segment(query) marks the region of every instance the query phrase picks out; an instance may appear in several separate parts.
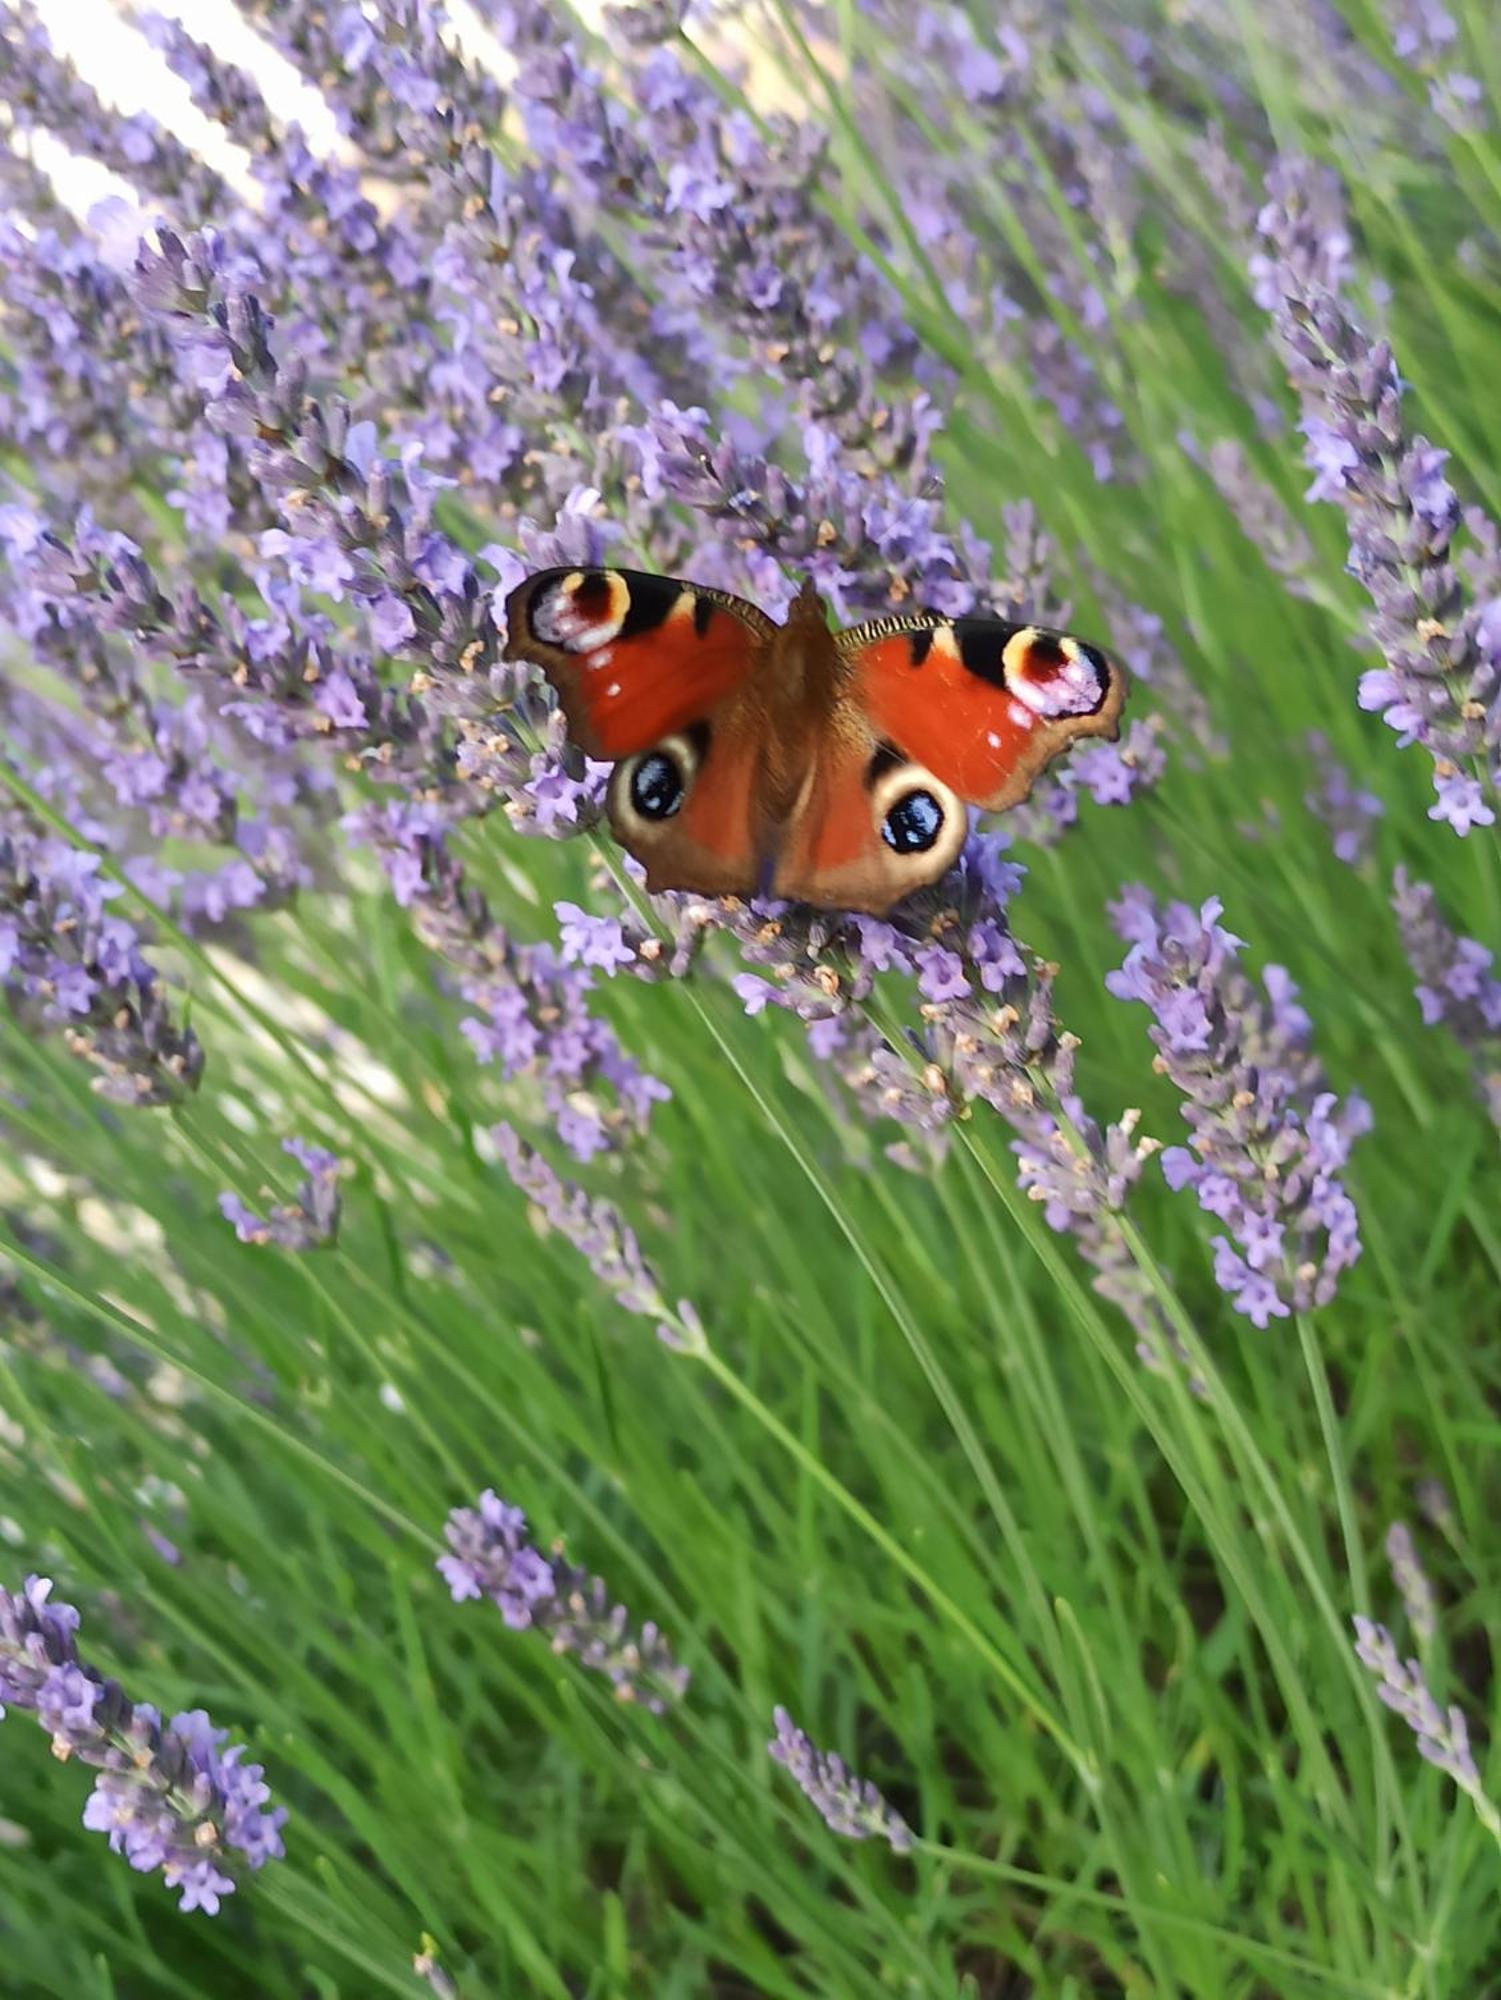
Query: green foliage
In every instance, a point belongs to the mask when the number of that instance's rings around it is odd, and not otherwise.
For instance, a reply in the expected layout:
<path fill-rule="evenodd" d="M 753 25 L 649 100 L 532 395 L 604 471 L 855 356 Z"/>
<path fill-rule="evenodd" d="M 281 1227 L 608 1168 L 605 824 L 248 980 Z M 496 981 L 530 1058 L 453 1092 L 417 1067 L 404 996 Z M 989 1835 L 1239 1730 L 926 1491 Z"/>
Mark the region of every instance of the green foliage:
<path fill-rule="evenodd" d="M 0 1023 L 6 1107 L 0 1524 L 17 1575 L 36 1568 L 83 1609 L 91 1654 L 163 1710 L 200 1704 L 249 1743 L 290 1816 L 286 1859 L 244 1883 L 217 1921 L 186 1917 L 77 1823 L 87 1785 L 20 1716 L 6 1725 L 0 1863 L 7 1995 L 342 1997 L 427 1991 L 409 1966 L 426 1932 L 463 1998 L 924 1995 L 1461 1996 L 1496 1990 L 1497 1846 L 1380 1704 L 1349 1643 L 1352 1612 L 1401 1619 L 1381 1540 L 1430 1477 L 1453 1495 L 1452 1533 L 1415 1529 L 1442 1604 L 1430 1678 L 1484 1730 L 1497 1714 L 1487 1635 L 1500 1630 L 1496 1148 L 1455 1047 L 1421 1026 L 1386 897 L 1393 862 L 1436 880 L 1460 929 L 1501 937 L 1495 849 L 1427 822 L 1427 769 L 1353 705 L 1359 606 L 1334 515 L 1302 507 L 1298 439 L 1260 440 L 1193 303 L 1136 258 L 1103 275 L 1108 323 L 1087 336 L 1148 472 L 1142 485 L 1102 485 L 1024 380 L 966 379 L 945 449 L 952 507 L 989 533 L 1002 502 L 1030 494 L 1075 556 L 1076 623 L 1101 630 L 1089 578 L 1103 573 L 1166 621 L 1226 738 L 1226 751 L 1035 855 L 1013 920 L 1053 960 L 1086 1103 L 1174 1143 L 1182 1129 L 1135 1010 L 1103 991 L 1122 951 L 1102 912 L 1123 880 L 1225 903 L 1228 924 L 1297 979 L 1334 1087 L 1365 1092 L 1376 1119 L 1350 1174 L 1367 1250 L 1337 1300 L 1307 1326 L 1252 1330 L 1214 1286 L 1199 1216 L 1150 1169 L 1131 1214 L 1140 1254 L 1217 1372 L 1208 1404 L 1138 1365 L 1127 1328 L 1017 1190 L 1006 1129 L 979 1106 L 929 1175 L 894 1164 L 807 1054 L 795 1020 L 744 1016 L 724 981 L 610 986 L 600 1001 L 627 1046 L 673 1088 L 643 1147 L 587 1177 L 627 1214 L 671 1297 L 690 1297 L 709 1331 L 710 1358 L 677 1355 L 615 1309 L 571 1247 L 540 1228 L 486 1150 L 484 1128 L 530 1107 L 473 1063 L 433 964 L 374 875 L 255 925 L 255 961 L 166 945 L 209 1056 L 202 1092 L 181 1111 L 112 1111 L 62 1049 Z M 1352 180 L 1364 272 L 1382 277 L 1416 423 L 1455 448 L 1463 488 L 1501 505 L 1496 289 L 1454 263 L 1454 243 L 1501 219 L 1495 138 L 1456 142 L 1452 169 L 1390 157 L 1328 109 L 1245 8 L 1245 28 L 1273 122 Z M 492 1484 L 669 1636 L 695 1678 L 680 1711 L 652 1719 L 480 1604 L 454 1605 L 434 1567 L 445 1513 Z M 836 1840 L 764 1755 L 774 1701 L 881 1786 L 922 1837 L 910 1859 Z M 1316 543 L 1321 592 L 1300 601 L 1265 567 L 1178 438 L 1239 436 Z M 351 1160 L 338 1244 L 297 1258 L 235 1243 L 216 1197 L 291 1194 L 290 1131 Z M 470 836 L 465 861 L 520 936 L 597 865 L 588 844 L 517 843 L 498 820 Z M 898 214 L 876 138 L 838 124 L 837 45 L 814 58 L 772 17 L 770 43 L 794 87 L 834 116 L 851 221 Z M 1305 805 L 1307 729 L 1321 728 L 1386 806 L 1370 861 L 1344 868 Z M 1188 164 L 1195 110 L 1134 102 L 1103 72 L 1162 211 L 1214 228 Z M 912 314 L 939 338 L 944 313 L 915 260 L 892 257 Z M 966 110 L 926 103 L 936 143 L 963 147 Z M 1386 60 L 1376 10 L 1350 0 L 1350 25 Z M 153 1551 L 143 1521 L 180 1546 L 176 1567 Z"/>

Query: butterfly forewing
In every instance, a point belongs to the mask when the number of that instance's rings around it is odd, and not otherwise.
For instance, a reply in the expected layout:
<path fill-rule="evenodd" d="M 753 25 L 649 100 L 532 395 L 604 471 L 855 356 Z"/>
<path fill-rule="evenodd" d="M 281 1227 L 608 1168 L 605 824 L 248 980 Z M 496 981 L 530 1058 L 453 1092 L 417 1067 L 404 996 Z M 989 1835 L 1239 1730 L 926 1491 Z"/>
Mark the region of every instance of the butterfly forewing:
<path fill-rule="evenodd" d="M 851 692 L 864 708 L 876 734 L 894 744 L 969 802 L 988 810 L 1001 810 L 1024 799 L 1041 770 L 1079 737 L 1117 735 L 1125 689 L 1121 670 L 1104 652 L 1081 639 L 1045 628 L 980 618 L 949 619 L 917 617 L 874 621 L 838 635 L 836 643 L 849 668 Z"/>
<path fill-rule="evenodd" d="M 557 692 L 574 739 L 588 756 L 609 762 L 643 751 L 705 716 L 746 683 L 774 626 L 755 607 L 722 593 L 642 572 L 596 568 L 555 568 L 526 579 L 508 597 L 506 658 L 531 660 L 543 668 Z"/>

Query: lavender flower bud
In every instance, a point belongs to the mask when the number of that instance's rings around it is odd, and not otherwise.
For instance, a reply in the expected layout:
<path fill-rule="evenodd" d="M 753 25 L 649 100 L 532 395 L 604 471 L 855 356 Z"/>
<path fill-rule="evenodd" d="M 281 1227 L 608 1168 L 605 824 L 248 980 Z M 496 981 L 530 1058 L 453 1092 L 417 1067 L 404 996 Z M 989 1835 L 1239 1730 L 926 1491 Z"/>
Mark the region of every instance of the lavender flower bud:
<path fill-rule="evenodd" d="M 819 1751 L 794 1723 L 786 1710 L 778 1705 L 773 1712 L 777 1735 L 767 1744 L 771 1757 L 786 1768 L 833 1832 L 854 1840 L 884 1838 L 897 1854 L 909 1853 L 915 1836 L 900 1815 L 890 1807 L 874 1784 L 853 1774 L 837 1754 Z"/>
<path fill-rule="evenodd" d="M 456 1602 L 488 1597 L 512 1630 L 536 1629 L 548 1635 L 554 1652 L 574 1654 L 585 1667 L 607 1676 L 621 1702 L 635 1702 L 658 1714 L 682 1696 L 688 1684 L 689 1671 L 675 1662 L 665 1638 L 650 1621 L 634 1629 L 624 1607 L 612 1602 L 602 1580 L 567 1562 L 558 1551 L 546 1555 L 530 1540 L 525 1514 L 486 1489 L 475 1508 L 453 1509 L 444 1528 L 451 1552 L 436 1561 Z"/>
<path fill-rule="evenodd" d="M 120 1687 L 79 1656 L 75 1638 L 80 1619 L 72 1606 L 50 1603 L 51 1581 L 31 1575 L 19 1595 L 0 1591 L 0 1701 L 35 1714 L 60 1757 L 76 1756 L 99 1773 L 83 1816 L 85 1827 L 108 1834 L 111 1849 L 140 1871 L 161 1870 L 168 1886 L 181 1891 L 179 1908 L 217 1914 L 222 1897 L 235 1891 L 235 1855 L 253 1871 L 284 1852 L 279 1830 L 287 1815 L 284 1808 L 265 1809 L 269 1794 L 259 1766 L 245 1763 L 243 1746 L 224 1748 L 227 1732 L 214 1729 L 202 1710 L 180 1714 L 164 1725 L 155 1708 L 129 1704 Z"/>

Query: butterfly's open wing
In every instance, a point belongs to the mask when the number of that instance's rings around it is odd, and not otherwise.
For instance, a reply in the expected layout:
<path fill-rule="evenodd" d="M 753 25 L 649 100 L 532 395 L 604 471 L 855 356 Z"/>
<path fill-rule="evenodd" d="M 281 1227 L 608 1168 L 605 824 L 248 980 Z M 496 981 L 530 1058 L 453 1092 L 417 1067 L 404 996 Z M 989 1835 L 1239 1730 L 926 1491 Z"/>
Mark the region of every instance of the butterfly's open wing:
<path fill-rule="evenodd" d="M 775 627 L 758 609 L 730 595 L 647 573 L 599 568 L 554 568 L 528 578 L 508 596 L 506 658 L 531 660 L 544 669 L 563 707 L 571 738 L 587 756 L 614 764 L 607 798 L 616 838 L 646 866 L 648 886 L 692 889 L 716 895 L 754 891 L 765 843 L 758 784 L 761 735 L 748 689 Z"/>
<path fill-rule="evenodd" d="M 1097 647 L 1065 633 L 982 618 L 945 619 L 917 614 L 874 622 L 836 635 L 836 646 L 850 668 L 850 694 L 863 708 L 875 733 L 930 770 L 964 801 L 996 812 L 1022 801 L 1044 768 L 1080 737 L 1117 736 L 1126 683 L 1120 667 Z"/>
<path fill-rule="evenodd" d="M 809 773 L 780 833 L 774 893 L 826 906 L 882 913 L 903 897 L 936 880 L 955 862 L 968 829 L 967 803 L 994 811 L 1020 802 L 1044 767 L 1080 736 L 1116 736 L 1125 683 L 1119 668 L 1101 651 L 1068 635 L 986 619 L 950 620 L 926 614 L 877 621 L 836 635 L 834 643 L 845 670 L 829 726 L 814 746 Z"/>

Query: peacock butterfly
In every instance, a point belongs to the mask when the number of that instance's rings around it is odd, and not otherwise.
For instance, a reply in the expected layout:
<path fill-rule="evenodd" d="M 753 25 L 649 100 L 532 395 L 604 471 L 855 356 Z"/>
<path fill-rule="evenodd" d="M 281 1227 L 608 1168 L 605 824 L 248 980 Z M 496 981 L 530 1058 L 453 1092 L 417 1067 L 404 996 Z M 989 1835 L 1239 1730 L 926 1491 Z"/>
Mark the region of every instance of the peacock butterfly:
<path fill-rule="evenodd" d="M 558 693 L 572 740 L 588 757 L 613 763 L 607 800 L 615 836 L 646 866 L 648 887 L 747 896 L 760 893 L 879 915 L 953 865 L 967 832 L 966 804 L 994 811 L 1020 803 L 1044 767 L 1081 736 L 1116 736 L 1126 686 L 1119 666 L 1094 646 L 1064 633 L 982 617 L 952 619 L 916 610 L 834 632 L 815 586 L 806 581 L 780 627 L 758 608 L 725 592 L 641 572 L 602 568 L 549 568 L 526 579 L 508 596 L 506 658 L 539 664 Z"/>

